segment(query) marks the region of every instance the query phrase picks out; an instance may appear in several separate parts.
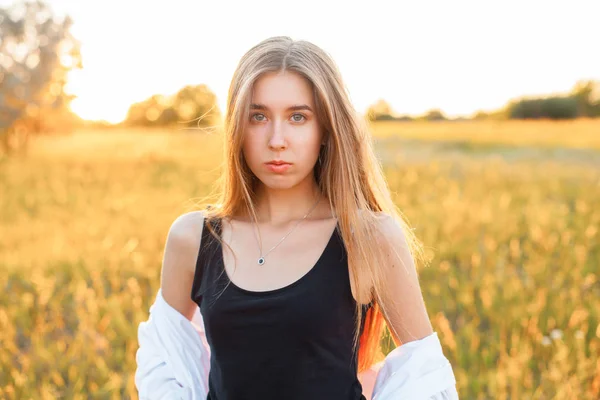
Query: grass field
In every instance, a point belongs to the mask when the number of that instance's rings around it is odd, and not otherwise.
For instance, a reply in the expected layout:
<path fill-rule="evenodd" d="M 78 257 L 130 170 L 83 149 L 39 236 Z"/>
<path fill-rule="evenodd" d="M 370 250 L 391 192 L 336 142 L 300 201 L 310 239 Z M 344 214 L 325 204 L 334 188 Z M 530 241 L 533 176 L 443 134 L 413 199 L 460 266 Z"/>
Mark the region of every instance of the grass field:
<path fill-rule="evenodd" d="M 432 264 L 420 271 L 422 289 L 431 318 L 454 369 L 461 399 L 600 399 L 600 120 L 558 123 L 526 122 L 381 123 L 374 127 L 376 147 L 397 203 L 426 246 Z M 194 199 L 207 195 L 220 169 L 220 136 L 186 132 L 148 132 L 111 130 L 35 140 L 27 156 L 0 158 L 0 399 L 108 399 L 137 398 L 133 380 L 138 323 L 147 319 L 148 309 L 158 289 L 163 246 L 169 226 L 178 215 L 194 208 Z"/>

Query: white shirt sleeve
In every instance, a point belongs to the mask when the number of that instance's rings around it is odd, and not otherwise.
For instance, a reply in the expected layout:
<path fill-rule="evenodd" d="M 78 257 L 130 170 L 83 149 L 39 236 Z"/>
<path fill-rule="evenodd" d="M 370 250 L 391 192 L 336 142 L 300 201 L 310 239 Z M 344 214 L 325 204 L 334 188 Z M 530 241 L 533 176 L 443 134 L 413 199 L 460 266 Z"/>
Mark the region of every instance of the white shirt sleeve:
<path fill-rule="evenodd" d="M 136 353 L 137 368 L 135 374 L 135 383 L 141 400 L 178 399 L 186 400 L 205 399 L 208 393 L 208 376 L 210 364 L 210 350 L 207 343 L 201 314 L 197 308 L 194 318 L 191 322 L 165 301 L 159 288 L 154 304 L 150 308 L 150 315 L 148 320 L 139 324 L 138 331 L 138 349 Z"/>
<path fill-rule="evenodd" d="M 381 364 L 377 374 L 372 394 L 372 400 L 394 400 L 398 399 L 419 400 L 459 400 L 455 377 L 451 365 L 443 353 L 436 331 L 428 336 L 421 339 L 405 343 L 390 352 Z"/>

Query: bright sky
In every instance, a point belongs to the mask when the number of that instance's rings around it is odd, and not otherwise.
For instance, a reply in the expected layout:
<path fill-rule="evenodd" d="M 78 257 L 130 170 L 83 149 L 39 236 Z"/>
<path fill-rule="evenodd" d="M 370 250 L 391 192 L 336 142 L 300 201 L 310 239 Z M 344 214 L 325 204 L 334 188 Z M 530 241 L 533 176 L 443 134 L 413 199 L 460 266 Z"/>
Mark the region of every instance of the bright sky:
<path fill-rule="evenodd" d="M 81 40 L 84 70 L 72 75 L 69 90 L 79 97 L 72 104 L 73 110 L 85 118 L 117 122 L 124 118 L 130 104 L 157 93 L 172 94 L 185 85 L 205 83 L 216 93 L 222 111 L 233 70 L 243 53 L 264 38 L 275 35 L 287 35 L 293 38 L 310 40 L 331 54 L 341 70 L 355 106 L 361 111 L 380 98 L 387 100 L 398 113 L 420 114 L 432 108 L 440 108 L 449 116 L 468 115 L 479 109 L 489 110 L 501 107 L 510 99 L 518 96 L 566 92 L 580 79 L 600 79 L 600 53 L 597 42 L 600 7 L 599 0 L 544 1 L 524 0 L 481 1 L 455 0 L 451 1 L 399 0 L 340 1 L 308 0 L 293 2 L 262 0 L 245 1 L 155 0 L 50 0 L 56 12 L 68 12 L 74 19 L 73 33 Z"/>

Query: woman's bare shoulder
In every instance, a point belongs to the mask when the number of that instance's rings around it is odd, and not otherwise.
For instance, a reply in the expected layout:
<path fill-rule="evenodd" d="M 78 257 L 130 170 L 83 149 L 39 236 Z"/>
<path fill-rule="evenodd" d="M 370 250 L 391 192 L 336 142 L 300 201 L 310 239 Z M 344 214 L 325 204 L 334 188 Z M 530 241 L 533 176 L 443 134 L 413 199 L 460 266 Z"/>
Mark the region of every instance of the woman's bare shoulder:
<path fill-rule="evenodd" d="M 193 211 L 182 214 L 177 217 L 170 226 L 167 238 L 165 251 L 169 250 L 184 251 L 184 252 L 191 251 L 195 256 L 198 252 L 204 223 L 205 213 L 202 209 L 198 211 Z"/>
<path fill-rule="evenodd" d="M 195 304 L 191 299 L 191 289 L 195 271 L 197 256 L 199 251 L 204 219 L 204 211 L 193 211 L 182 214 L 174 220 L 169 229 L 164 249 L 161 276 L 161 287 L 163 296 L 168 303 L 189 319 L 193 316 Z"/>

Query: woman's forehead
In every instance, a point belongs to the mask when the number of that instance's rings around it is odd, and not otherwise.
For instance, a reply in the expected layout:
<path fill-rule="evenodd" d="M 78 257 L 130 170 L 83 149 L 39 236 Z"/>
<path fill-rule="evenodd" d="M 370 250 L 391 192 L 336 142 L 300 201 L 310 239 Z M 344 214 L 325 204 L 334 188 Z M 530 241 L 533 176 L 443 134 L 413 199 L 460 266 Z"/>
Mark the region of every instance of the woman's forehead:
<path fill-rule="evenodd" d="M 314 111 L 314 101 L 312 87 L 308 80 L 302 76 L 294 72 L 288 71 L 282 72 L 273 72 L 262 75 L 255 83 L 253 87 L 251 103 L 262 107 L 253 107 L 275 111 L 285 111 L 294 107 L 301 106 L 307 106 Z"/>

